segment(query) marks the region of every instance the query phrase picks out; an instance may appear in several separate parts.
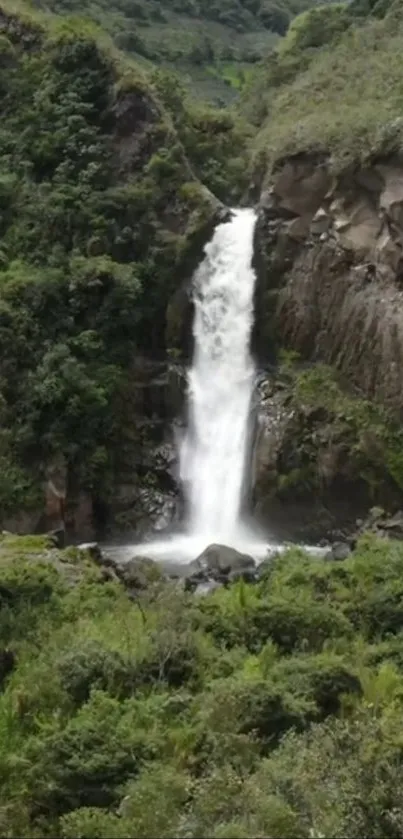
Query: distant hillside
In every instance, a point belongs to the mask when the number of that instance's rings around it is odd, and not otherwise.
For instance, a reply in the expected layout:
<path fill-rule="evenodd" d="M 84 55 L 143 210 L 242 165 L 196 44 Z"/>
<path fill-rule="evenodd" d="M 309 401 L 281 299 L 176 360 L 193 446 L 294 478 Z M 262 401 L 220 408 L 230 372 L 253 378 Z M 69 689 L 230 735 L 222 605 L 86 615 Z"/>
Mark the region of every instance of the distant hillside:
<path fill-rule="evenodd" d="M 331 155 L 334 167 L 343 168 L 349 162 L 361 162 L 377 155 L 401 151 L 403 128 L 401 107 L 403 83 L 402 61 L 403 39 L 403 5 L 401 0 L 372 3 L 367 0 L 356 0 L 351 5 L 341 4 L 313 8 L 295 19 L 277 49 L 267 56 L 243 91 L 241 106 L 242 115 L 259 129 L 253 142 L 255 174 L 267 172 L 278 159 L 300 152 L 319 152 Z"/>
<path fill-rule="evenodd" d="M 146 64 L 155 64 L 178 71 L 196 94 L 217 104 L 226 104 L 235 98 L 256 63 L 264 57 L 280 36 L 285 34 L 291 20 L 302 11 L 315 4 L 312 0 L 226 0 L 222 2 L 215 0 L 116 0 L 111 3 L 106 0 L 43 0 L 33 0 L 36 6 L 61 14 L 85 15 L 102 26 L 113 38 L 117 46 Z"/>

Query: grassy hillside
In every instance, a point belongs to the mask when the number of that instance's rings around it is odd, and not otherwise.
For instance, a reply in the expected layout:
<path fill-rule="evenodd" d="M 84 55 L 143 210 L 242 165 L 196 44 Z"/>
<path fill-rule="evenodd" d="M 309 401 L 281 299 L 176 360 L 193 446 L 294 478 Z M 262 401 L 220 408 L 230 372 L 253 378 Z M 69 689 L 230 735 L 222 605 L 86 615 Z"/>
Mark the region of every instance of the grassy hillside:
<path fill-rule="evenodd" d="M 243 111 L 260 129 L 254 142 L 255 167 L 263 171 L 280 157 L 302 151 L 330 152 L 335 166 L 343 166 L 350 161 L 367 159 L 372 155 L 400 150 L 402 141 L 402 126 L 401 111 L 403 84 L 401 57 L 403 45 L 403 11 L 400 1 L 370 10 L 354 3 L 350 8 L 341 4 L 309 11 L 295 20 L 278 50 L 264 62 L 243 94 Z"/>
<path fill-rule="evenodd" d="M 196 94 L 201 98 L 224 104 L 232 100 L 244 83 L 254 65 L 286 30 L 291 19 L 302 10 L 314 4 L 311 0 L 210 0 L 115 0 L 112 4 L 103 0 L 95 0 L 83 3 L 76 0 L 33 0 L 41 9 L 49 9 L 58 14 L 75 14 L 88 17 L 110 33 L 118 47 L 128 52 L 149 67 L 156 64 L 170 70 L 176 70 Z"/>

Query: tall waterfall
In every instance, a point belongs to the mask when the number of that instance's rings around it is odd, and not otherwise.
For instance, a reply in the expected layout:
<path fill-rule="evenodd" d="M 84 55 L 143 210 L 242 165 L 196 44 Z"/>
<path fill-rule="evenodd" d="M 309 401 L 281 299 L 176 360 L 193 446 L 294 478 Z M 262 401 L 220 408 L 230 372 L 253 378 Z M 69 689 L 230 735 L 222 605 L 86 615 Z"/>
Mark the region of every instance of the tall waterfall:
<path fill-rule="evenodd" d="M 247 474 L 250 435 L 251 404 L 255 381 L 255 369 L 249 348 L 253 317 L 253 304 L 255 277 L 252 267 L 253 239 L 256 217 L 252 209 L 234 210 L 230 220 L 217 226 L 211 242 L 205 246 L 205 256 L 193 279 L 194 321 L 194 356 L 188 374 L 188 407 L 187 428 L 179 444 L 180 475 L 187 506 L 185 528 L 161 540 L 128 546 L 131 557 L 136 548 L 144 555 L 167 561 L 186 562 L 197 557 L 208 545 L 219 542 L 250 554 L 255 558 L 267 556 L 268 543 L 257 530 L 246 526 L 242 519 L 243 491 Z"/>
<path fill-rule="evenodd" d="M 193 329 L 194 339 L 194 353 L 193 362 L 188 374 L 188 426 L 180 448 L 180 476 L 188 506 L 188 534 L 205 545 L 212 542 L 237 543 L 248 442 L 248 428 L 255 377 L 255 370 L 249 347 L 253 316 L 253 298 L 255 275 L 252 268 L 253 238 L 256 217 L 252 209 L 236 210 L 230 220 L 218 226 L 211 241 L 205 248 L 205 257 L 195 275 L 193 295 L 195 310 Z"/>
<path fill-rule="evenodd" d="M 250 350 L 250 340 L 252 328 L 255 275 L 252 267 L 253 241 L 256 217 L 252 209 L 234 210 L 230 220 L 217 226 L 212 239 L 205 247 L 205 255 L 193 279 L 194 321 L 194 356 L 188 374 L 188 405 L 187 428 L 179 444 L 180 477 L 187 505 L 185 528 L 160 540 L 129 546 L 124 549 L 129 559 L 136 552 L 159 560 L 188 563 L 212 543 L 221 543 L 245 552 L 257 559 L 267 556 L 269 550 L 281 550 L 282 546 L 270 539 L 255 526 L 246 526 L 242 514 L 243 492 L 250 462 L 248 457 L 251 439 L 252 399 L 255 383 L 255 369 Z M 304 547 L 315 552 L 320 549 Z"/>

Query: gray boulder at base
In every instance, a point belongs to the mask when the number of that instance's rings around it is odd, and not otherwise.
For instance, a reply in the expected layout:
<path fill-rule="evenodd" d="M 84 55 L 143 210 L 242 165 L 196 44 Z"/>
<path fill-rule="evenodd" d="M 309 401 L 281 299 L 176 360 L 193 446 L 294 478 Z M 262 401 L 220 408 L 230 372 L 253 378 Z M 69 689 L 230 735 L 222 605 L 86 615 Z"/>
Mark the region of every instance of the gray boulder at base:
<path fill-rule="evenodd" d="M 201 580 L 204 579 L 213 579 L 222 580 L 222 578 L 236 575 L 240 576 L 244 573 L 250 575 L 255 569 L 255 561 L 251 556 L 241 553 L 233 548 L 224 545 L 212 544 L 205 549 L 200 556 L 188 565 L 187 570 L 187 576 Z"/>

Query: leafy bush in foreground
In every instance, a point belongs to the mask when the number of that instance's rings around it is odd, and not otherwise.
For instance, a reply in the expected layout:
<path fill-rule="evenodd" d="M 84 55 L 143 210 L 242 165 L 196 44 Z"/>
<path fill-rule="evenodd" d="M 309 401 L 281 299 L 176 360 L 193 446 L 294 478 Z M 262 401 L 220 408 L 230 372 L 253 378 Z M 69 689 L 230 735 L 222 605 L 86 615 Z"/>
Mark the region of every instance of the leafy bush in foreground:
<path fill-rule="evenodd" d="M 0 539 L 0 591 L 31 592 L 26 600 L 13 597 L 2 616 L 2 640 L 8 656 L 0 693 L 0 831 L 7 837 L 155 837 L 242 837 L 403 836 L 401 788 L 403 684 L 403 621 L 401 611 L 403 544 L 365 536 L 349 559 L 330 563 L 293 548 L 269 564 L 259 584 L 238 583 L 199 599 L 168 583 L 154 582 L 131 601 L 119 584 L 107 582 L 89 560 L 79 560 L 71 549 L 61 552 L 46 546 L 42 539 Z"/>

